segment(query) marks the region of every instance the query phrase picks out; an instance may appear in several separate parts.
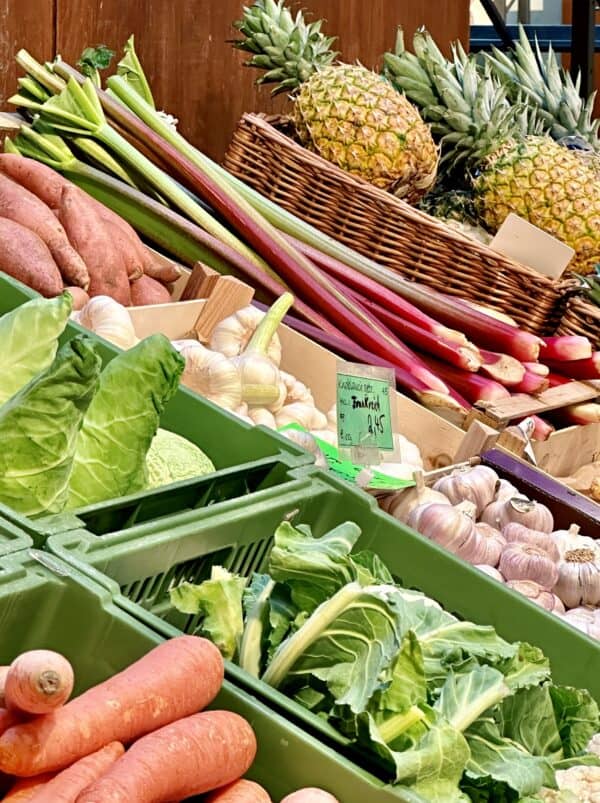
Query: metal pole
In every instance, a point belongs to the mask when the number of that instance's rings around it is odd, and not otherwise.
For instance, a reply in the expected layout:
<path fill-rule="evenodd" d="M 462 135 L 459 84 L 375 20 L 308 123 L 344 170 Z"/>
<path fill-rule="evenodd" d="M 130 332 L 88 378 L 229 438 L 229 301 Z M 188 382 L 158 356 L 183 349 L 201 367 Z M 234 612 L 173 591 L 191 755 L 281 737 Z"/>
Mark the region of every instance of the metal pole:
<path fill-rule="evenodd" d="M 594 89 L 594 69 L 596 0 L 572 0 L 572 20 L 571 73 L 575 78 L 579 72 L 581 76 L 581 95 L 586 98 Z"/>
<path fill-rule="evenodd" d="M 519 0 L 518 7 L 518 14 L 519 22 L 524 25 L 529 25 L 531 22 L 531 15 L 530 0 Z"/>
<path fill-rule="evenodd" d="M 513 47 L 513 40 L 506 26 L 506 24 L 497 7 L 493 0 L 480 0 L 481 4 L 491 21 L 505 48 L 509 49 Z"/>

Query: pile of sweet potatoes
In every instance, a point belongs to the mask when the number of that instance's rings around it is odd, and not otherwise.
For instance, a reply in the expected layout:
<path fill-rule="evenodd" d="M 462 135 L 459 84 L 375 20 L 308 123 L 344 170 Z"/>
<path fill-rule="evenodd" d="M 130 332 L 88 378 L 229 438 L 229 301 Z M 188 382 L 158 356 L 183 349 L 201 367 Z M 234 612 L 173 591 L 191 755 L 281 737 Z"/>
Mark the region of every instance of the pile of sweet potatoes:
<path fill-rule="evenodd" d="M 81 308 L 91 296 L 109 295 L 124 306 L 163 303 L 170 301 L 170 286 L 181 274 L 175 265 L 158 263 L 145 247 L 132 227 L 117 215 L 50 168 L 31 159 L 15 154 L 0 154 L 0 270 L 21 281 L 48 298 L 59 295 L 66 287 L 73 293 L 76 308 Z"/>
<path fill-rule="evenodd" d="M 128 668 L 68 702 L 75 678 L 70 663 L 60 654 L 46 650 L 36 650 L 20 654 L 9 667 L 0 668 L 0 768 L 7 791 L 2 800 L 13 803 L 172 803 L 202 794 L 205 803 L 272 803 L 268 792 L 258 784 L 242 778 L 254 760 L 257 747 L 254 732 L 246 720 L 231 711 L 204 710 L 216 697 L 223 683 L 224 667 L 219 650 L 208 640 L 194 636 L 182 636 L 163 643 Z M 330 794 L 316 789 L 304 789 L 287 796 L 286 803 L 338 803 Z"/>

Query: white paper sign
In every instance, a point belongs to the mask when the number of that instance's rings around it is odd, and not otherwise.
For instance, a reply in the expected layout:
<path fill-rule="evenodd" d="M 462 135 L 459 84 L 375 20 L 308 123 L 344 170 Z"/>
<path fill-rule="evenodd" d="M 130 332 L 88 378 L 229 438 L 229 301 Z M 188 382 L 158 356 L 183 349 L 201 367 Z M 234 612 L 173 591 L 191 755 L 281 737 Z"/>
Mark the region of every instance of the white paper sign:
<path fill-rule="evenodd" d="M 539 273 L 553 279 L 559 278 L 565 270 L 575 253 L 574 249 L 511 212 L 503 223 L 490 245 L 492 249 L 522 264 L 530 267 Z"/>

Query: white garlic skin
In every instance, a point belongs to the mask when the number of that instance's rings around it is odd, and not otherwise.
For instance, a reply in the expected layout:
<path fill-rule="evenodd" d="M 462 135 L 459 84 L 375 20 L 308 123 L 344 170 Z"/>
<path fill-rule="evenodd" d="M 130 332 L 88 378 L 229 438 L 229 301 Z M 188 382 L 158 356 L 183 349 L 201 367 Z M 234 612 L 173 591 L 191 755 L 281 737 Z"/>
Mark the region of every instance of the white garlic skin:
<path fill-rule="evenodd" d="M 539 606 L 550 612 L 561 614 L 565 614 L 565 609 L 563 604 L 559 597 L 552 592 L 544 588 L 536 582 L 529 580 L 511 580 L 506 583 L 507 586 L 523 595 Z"/>
<path fill-rule="evenodd" d="M 549 590 L 554 588 L 559 575 L 558 567 L 549 554 L 541 548 L 534 545 L 517 542 L 508 543 L 502 553 L 499 563 L 499 569 L 507 581 L 512 580 L 530 580 Z"/>
<path fill-rule="evenodd" d="M 550 510 L 542 504 L 529 500 L 524 495 L 507 499 L 495 501 L 488 505 L 483 512 L 481 520 L 500 530 L 510 523 L 520 523 L 532 529 L 548 533 L 552 532 L 554 523 Z"/>
<path fill-rule="evenodd" d="M 409 514 L 408 524 L 429 539 L 444 547 L 453 553 L 467 559 L 467 555 L 471 555 L 479 537 L 472 520 L 455 507 L 443 504 L 434 503 L 419 506 Z"/>
<path fill-rule="evenodd" d="M 567 611 L 563 617 L 570 624 L 591 637 L 600 640 L 600 609 L 588 606 L 580 606 Z"/>
<path fill-rule="evenodd" d="M 498 476 L 493 470 L 485 466 L 476 466 L 472 468 L 456 470 L 449 475 L 441 478 L 433 485 L 434 489 L 444 494 L 452 504 L 459 504 L 464 501 L 469 501 L 475 504 L 478 516 L 494 498 L 498 481 Z"/>
<path fill-rule="evenodd" d="M 504 578 L 500 572 L 495 568 L 491 566 L 484 564 L 476 564 L 475 567 L 492 578 L 499 582 L 504 583 Z"/>
<path fill-rule="evenodd" d="M 469 561 L 481 564 L 486 564 L 492 567 L 497 567 L 503 550 L 507 544 L 505 537 L 497 530 L 486 523 L 480 522 L 475 525 L 479 538 L 477 553 L 477 560 Z"/>
<path fill-rule="evenodd" d="M 505 526 L 502 531 L 504 536 L 508 542 L 513 542 L 528 543 L 543 548 L 557 563 L 561 555 L 552 534 L 532 529 L 516 522 L 512 522 Z"/>
<path fill-rule="evenodd" d="M 555 593 L 559 596 L 568 609 L 584 605 L 596 606 L 600 604 L 600 565 L 596 562 L 595 553 L 592 549 L 584 548 L 566 551 L 558 565 L 558 576 L 554 588 Z"/>

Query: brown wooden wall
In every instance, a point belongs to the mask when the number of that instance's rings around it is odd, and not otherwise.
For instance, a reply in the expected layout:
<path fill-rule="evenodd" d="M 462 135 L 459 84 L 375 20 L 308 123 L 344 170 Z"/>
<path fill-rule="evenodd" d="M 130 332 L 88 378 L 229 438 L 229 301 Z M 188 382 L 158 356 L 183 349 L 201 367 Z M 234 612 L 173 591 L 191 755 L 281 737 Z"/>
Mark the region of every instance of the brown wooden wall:
<path fill-rule="evenodd" d="M 230 25 L 240 14 L 244 2 L 240 0 L 0 0 L 0 108 L 6 109 L 6 100 L 15 90 L 14 53 L 24 46 L 39 60 L 50 59 L 58 52 L 70 63 L 76 61 L 85 46 L 103 43 L 118 51 L 130 34 L 135 33 L 137 50 L 148 75 L 158 104 L 179 118 L 181 132 L 217 159 L 223 155 L 237 119 L 246 111 L 274 111 L 283 109 L 288 101 L 284 98 L 270 99 L 268 87 L 259 90 L 252 84 L 257 74 L 242 67 L 244 56 L 225 42 L 234 35 Z M 346 61 L 359 60 L 368 67 L 377 67 L 383 52 L 393 46 L 397 24 L 401 24 L 409 37 L 419 25 L 425 24 L 439 43 L 447 46 L 452 39 L 468 40 L 469 0 L 340 0 L 303 0 L 302 7 L 327 20 L 326 33 L 339 35 L 338 49 Z"/>
<path fill-rule="evenodd" d="M 571 22 L 572 0 L 563 0 L 563 20 L 566 24 Z M 600 90 L 600 55 L 597 53 L 595 61 L 595 75 L 596 89 Z M 595 109 L 596 115 L 600 115 L 600 91 L 599 91 L 597 92 Z M 565 56 L 564 62 L 567 67 L 571 58 Z M 600 10 L 597 14 L 597 24 L 600 24 Z"/>

